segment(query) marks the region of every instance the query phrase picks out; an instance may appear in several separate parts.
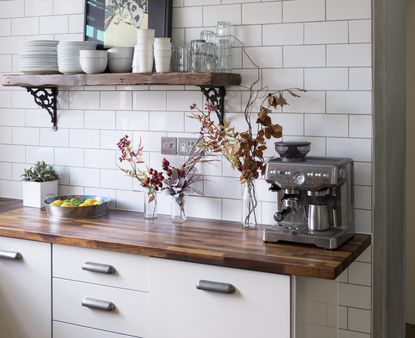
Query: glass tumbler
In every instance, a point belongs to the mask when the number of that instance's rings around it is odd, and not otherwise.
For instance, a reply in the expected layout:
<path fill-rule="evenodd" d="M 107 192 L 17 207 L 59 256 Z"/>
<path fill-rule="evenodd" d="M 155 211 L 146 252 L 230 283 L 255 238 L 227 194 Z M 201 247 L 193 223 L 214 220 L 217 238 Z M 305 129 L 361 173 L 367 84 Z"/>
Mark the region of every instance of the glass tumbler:
<path fill-rule="evenodd" d="M 217 59 L 216 46 L 214 43 L 206 43 L 206 71 L 209 72 L 215 72 L 216 68 Z"/>
<path fill-rule="evenodd" d="M 231 36 L 231 22 L 227 21 L 218 21 L 217 24 L 217 29 L 216 33 L 218 37 L 221 36 Z"/>
<path fill-rule="evenodd" d="M 216 44 L 217 36 L 215 32 L 210 30 L 203 30 L 200 35 L 200 39 L 206 41 L 206 43 L 211 43 Z"/>
<path fill-rule="evenodd" d="M 186 46 L 182 47 L 174 47 L 173 52 L 173 70 L 179 72 L 186 72 L 191 70 L 190 63 L 190 47 Z"/>
<path fill-rule="evenodd" d="M 207 71 L 206 66 L 206 41 L 204 40 L 192 40 L 191 43 L 191 71 L 194 72 L 205 72 Z"/>

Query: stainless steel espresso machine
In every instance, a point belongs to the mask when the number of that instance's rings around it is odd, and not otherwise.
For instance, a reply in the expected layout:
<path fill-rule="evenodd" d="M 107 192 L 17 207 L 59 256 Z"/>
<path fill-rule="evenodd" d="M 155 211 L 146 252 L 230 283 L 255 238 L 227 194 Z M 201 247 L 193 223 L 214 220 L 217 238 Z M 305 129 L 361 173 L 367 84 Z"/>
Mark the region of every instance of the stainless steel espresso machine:
<path fill-rule="evenodd" d="M 338 247 L 351 237 L 354 233 L 353 161 L 348 158 L 331 158 L 305 157 L 310 150 L 310 142 L 278 142 L 274 145 L 281 158 L 270 159 L 266 166 L 265 175 L 266 181 L 271 184 L 270 190 L 275 192 L 277 196 L 276 210 L 274 217 L 276 224 L 264 230 L 263 238 L 264 242 L 273 242 L 284 241 L 300 243 L 313 244 L 321 248 L 334 249 Z"/>

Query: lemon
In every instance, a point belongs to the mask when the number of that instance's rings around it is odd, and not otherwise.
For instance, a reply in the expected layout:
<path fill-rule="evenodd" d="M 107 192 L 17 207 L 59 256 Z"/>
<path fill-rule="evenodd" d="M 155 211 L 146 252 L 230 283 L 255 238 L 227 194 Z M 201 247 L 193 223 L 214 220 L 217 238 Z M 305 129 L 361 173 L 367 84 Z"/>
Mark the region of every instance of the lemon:
<path fill-rule="evenodd" d="M 72 203 L 68 202 L 67 203 L 66 201 L 62 203 L 61 206 L 62 207 L 73 207 Z"/>
<path fill-rule="evenodd" d="M 86 207 L 91 205 L 89 204 L 88 204 L 84 202 L 85 203 L 82 203 L 78 206 L 81 207 Z"/>
<path fill-rule="evenodd" d="M 50 205 L 54 206 L 58 206 L 58 207 L 62 205 L 63 203 L 64 202 L 60 200 L 57 200 L 53 201 Z"/>

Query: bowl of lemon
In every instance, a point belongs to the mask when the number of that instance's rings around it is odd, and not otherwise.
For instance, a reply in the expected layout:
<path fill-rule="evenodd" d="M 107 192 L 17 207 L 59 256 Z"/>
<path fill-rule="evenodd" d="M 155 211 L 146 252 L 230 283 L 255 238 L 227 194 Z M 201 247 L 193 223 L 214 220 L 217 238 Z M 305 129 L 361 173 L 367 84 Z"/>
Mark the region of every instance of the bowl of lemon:
<path fill-rule="evenodd" d="M 111 200 L 107 197 L 88 195 L 62 195 L 49 198 L 44 201 L 45 208 L 49 216 L 57 218 L 90 218 L 103 216 L 108 213 L 108 206 Z"/>

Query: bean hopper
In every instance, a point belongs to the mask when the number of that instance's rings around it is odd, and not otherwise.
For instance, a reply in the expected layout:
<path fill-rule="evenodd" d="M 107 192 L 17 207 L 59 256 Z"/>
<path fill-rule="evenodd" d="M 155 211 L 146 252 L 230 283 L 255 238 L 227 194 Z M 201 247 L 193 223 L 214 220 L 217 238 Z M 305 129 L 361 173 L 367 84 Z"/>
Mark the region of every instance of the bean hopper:
<path fill-rule="evenodd" d="M 277 201 L 274 217 L 276 224 L 264 230 L 263 237 L 264 242 L 276 242 L 283 241 L 316 245 L 318 247 L 330 249 L 336 249 L 352 236 L 354 232 L 354 215 L 353 206 L 354 202 L 353 189 L 353 161 L 348 158 L 338 158 L 306 157 L 310 149 L 311 142 L 276 142 L 275 147 L 280 157 L 270 159 L 267 163 L 265 171 L 265 180 L 271 184 L 270 190 L 276 193 Z"/>

